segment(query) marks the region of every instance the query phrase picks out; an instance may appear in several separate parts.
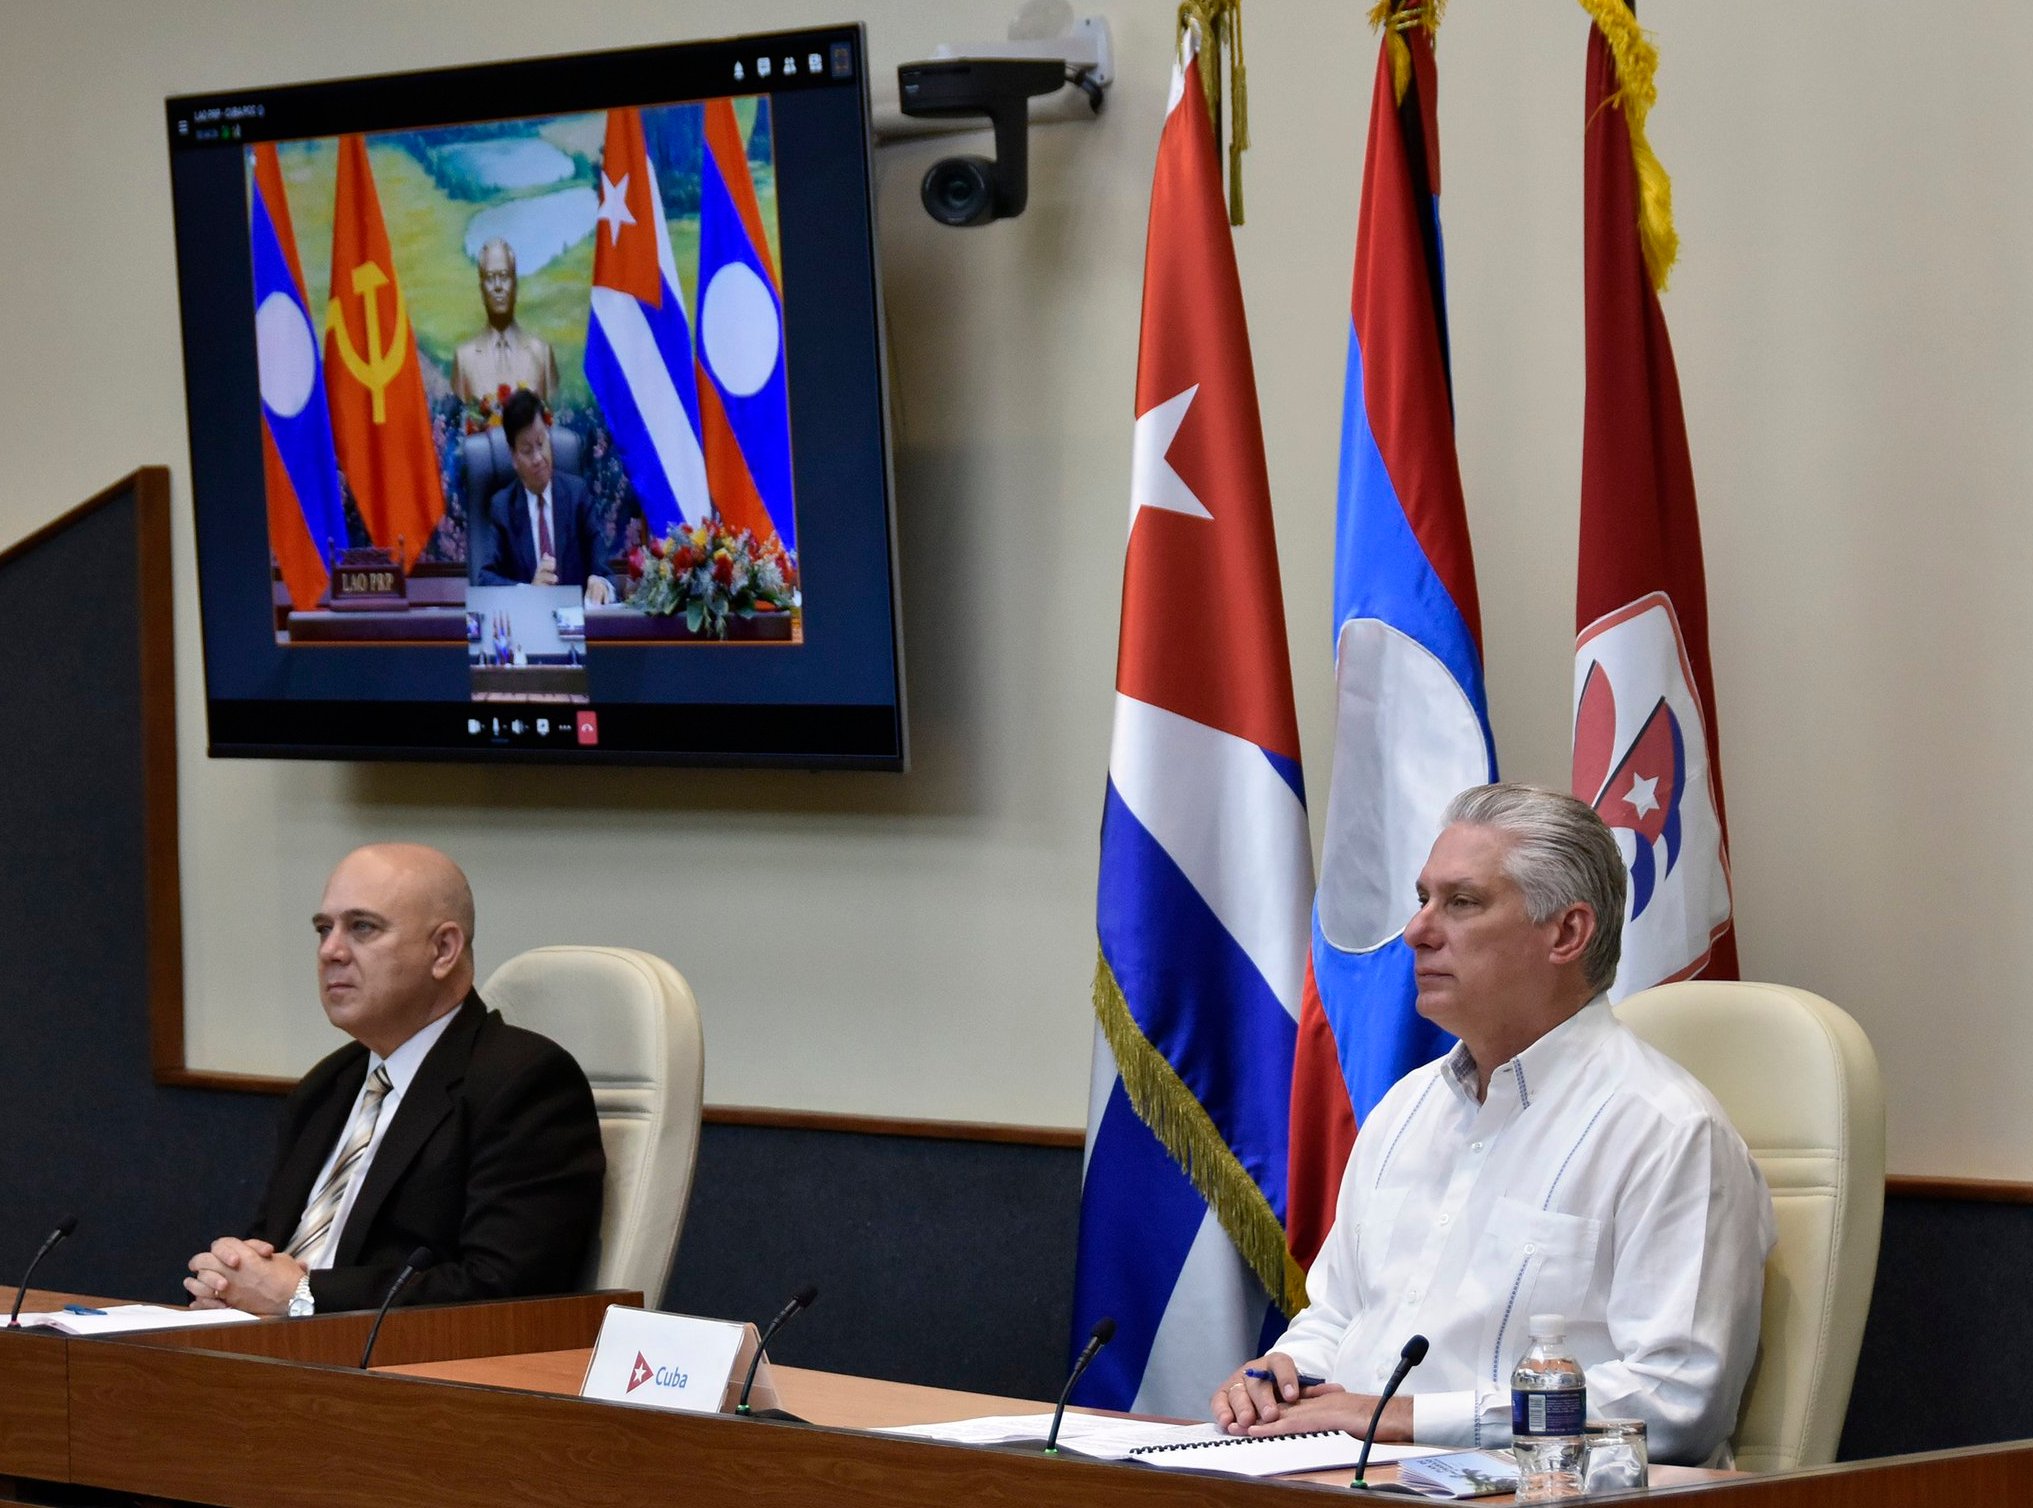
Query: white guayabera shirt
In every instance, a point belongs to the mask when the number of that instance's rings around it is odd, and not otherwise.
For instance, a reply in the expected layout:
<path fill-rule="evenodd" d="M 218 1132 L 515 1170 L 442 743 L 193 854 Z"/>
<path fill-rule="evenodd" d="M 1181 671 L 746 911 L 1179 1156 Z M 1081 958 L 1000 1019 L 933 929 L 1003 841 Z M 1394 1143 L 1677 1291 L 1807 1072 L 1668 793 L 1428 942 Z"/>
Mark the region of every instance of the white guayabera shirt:
<path fill-rule="evenodd" d="M 1776 1237 L 1772 1205 L 1762 1174 L 1720 1108 L 1694 1077 L 1620 1025 L 1601 996 L 1492 1073 L 1485 1103 L 1475 1100 L 1476 1067 L 1465 1046 L 1397 1082 L 1362 1127 L 1338 1194 L 1335 1222 L 1308 1277 L 1309 1304 L 1275 1346 L 1301 1369 L 1365 1394 L 1380 1391 L 1410 1335 L 1426 1334 L 1431 1351 L 1407 1381 L 1419 1443 L 1488 1447 L 1510 1441 L 1510 1371 L 1529 1344 L 1528 1315 L 1552 1312 L 1567 1316 L 1567 1341 L 1587 1373 L 1589 1414 L 1646 1420 L 1652 1459 L 1692 1463 L 1721 1459 L 1756 1352 L 1766 1258 Z"/>

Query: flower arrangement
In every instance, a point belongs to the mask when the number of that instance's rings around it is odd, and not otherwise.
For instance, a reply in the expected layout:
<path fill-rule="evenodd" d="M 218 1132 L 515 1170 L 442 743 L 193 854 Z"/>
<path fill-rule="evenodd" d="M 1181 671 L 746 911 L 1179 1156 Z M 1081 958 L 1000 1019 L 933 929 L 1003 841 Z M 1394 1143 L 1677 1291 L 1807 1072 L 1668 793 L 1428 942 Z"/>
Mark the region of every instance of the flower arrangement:
<path fill-rule="evenodd" d="M 490 428 L 499 428 L 502 423 L 502 412 L 515 389 L 506 383 L 498 385 L 494 395 L 482 394 L 467 401 L 462 410 L 463 433 L 469 435 L 481 433 Z M 541 409 L 543 419 L 547 426 L 554 420 L 548 404 Z"/>
<path fill-rule="evenodd" d="M 749 529 L 733 527 L 716 516 L 687 528 L 675 526 L 628 553 L 630 580 L 624 600 L 646 614 L 669 615 L 682 611 L 691 632 L 724 640 L 730 620 L 792 611 L 799 599 L 797 560 L 774 532 L 759 542 Z"/>

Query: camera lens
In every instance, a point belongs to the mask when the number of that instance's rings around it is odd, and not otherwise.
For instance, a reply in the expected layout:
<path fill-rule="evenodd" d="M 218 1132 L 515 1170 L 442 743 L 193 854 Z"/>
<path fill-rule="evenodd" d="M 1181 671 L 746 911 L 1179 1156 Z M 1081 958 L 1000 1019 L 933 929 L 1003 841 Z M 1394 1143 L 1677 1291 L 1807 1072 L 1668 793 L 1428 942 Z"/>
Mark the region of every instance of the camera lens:
<path fill-rule="evenodd" d="M 926 209 L 934 219 L 951 226 L 966 226 L 984 224 L 996 218 L 994 164 L 982 157 L 964 156 L 940 160 L 929 169 L 922 183 L 921 196 Z"/>

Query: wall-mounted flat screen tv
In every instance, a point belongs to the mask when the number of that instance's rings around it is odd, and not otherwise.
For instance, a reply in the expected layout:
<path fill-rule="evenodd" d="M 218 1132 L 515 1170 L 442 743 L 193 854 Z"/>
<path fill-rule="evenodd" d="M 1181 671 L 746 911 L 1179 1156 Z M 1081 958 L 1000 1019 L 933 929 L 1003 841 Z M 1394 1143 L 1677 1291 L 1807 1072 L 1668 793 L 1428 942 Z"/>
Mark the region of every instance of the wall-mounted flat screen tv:
<path fill-rule="evenodd" d="M 902 768 L 905 751 L 896 563 L 863 33 L 848 27 L 175 98 L 167 103 L 211 753 L 217 755 Z"/>

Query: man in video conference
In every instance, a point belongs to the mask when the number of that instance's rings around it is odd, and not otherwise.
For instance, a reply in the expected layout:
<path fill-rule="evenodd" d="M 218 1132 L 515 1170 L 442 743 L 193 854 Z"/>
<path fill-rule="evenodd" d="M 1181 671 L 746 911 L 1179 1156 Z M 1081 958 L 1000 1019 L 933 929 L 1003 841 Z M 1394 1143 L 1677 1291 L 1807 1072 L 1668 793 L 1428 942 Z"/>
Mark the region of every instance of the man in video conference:
<path fill-rule="evenodd" d="M 415 1248 L 427 1247 L 434 1261 L 405 1292 L 407 1302 L 441 1303 L 565 1292 L 576 1288 L 600 1218 L 605 1164 L 593 1097 L 580 1066 L 555 1042 L 504 1022 L 473 989 L 473 898 L 465 876 L 447 856 L 425 846 L 389 843 L 356 850 L 334 869 L 314 921 L 320 996 L 328 1019 L 354 1040 L 313 1067 L 284 1104 L 278 1160 L 247 1237 L 223 1237 L 191 1258 L 185 1284 L 195 1307 L 230 1307 L 270 1316 L 377 1307 Z"/>
<path fill-rule="evenodd" d="M 1451 1054 L 1400 1079 L 1363 1124 L 1339 1191 L 1334 1223 L 1307 1280 L 1309 1303 L 1267 1355 L 1234 1372 L 1210 1403 L 1214 1421 L 1236 1434 L 1367 1428 L 1380 1389 L 1411 1335 L 1427 1335 L 1431 1351 L 1382 1416 L 1379 1439 L 1468 1447 L 1510 1442 L 1510 1372 L 1528 1343 L 1528 1316 L 1558 1312 L 1586 1377 L 1590 1413 L 1646 1420 L 1653 1458 L 1686 1464 L 1722 1460 L 1758 1344 L 1765 1259 L 1776 1235 L 1771 1201 L 1758 1166 L 1714 1099 L 1691 1075 L 1618 1023 L 1604 994 L 1618 971 L 1627 876 L 1615 838 L 1591 809 L 1566 794 L 1513 784 L 1475 788 L 1455 798 L 1417 884 L 1418 909 L 1403 933 L 1414 954 L 1418 1012 L 1461 1040 Z"/>
<path fill-rule="evenodd" d="M 497 492 L 489 503 L 489 539 L 478 575 L 480 585 L 524 584 L 582 586 L 587 604 L 602 604 L 613 600 L 613 583 L 602 573 L 605 540 L 593 512 L 591 494 L 581 479 L 554 469 L 549 428 L 537 396 L 525 388 L 514 393 L 503 409 L 503 429 L 518 480 Z"/>
<path fill-rule="evenodd" d="M 456 348 L 453 378 L 454 393 L 463 402 L 496 395 L 503 389 L 529 388 L 546 401 L 557 395 L 558 375 L 554 351 L 547 342 L 527 332 L 514 320 L 518 289 L 515 253 L 507 241 L 494 238 L 481 248 L 477 260 L 480 290 L 489 326 Z"/>

